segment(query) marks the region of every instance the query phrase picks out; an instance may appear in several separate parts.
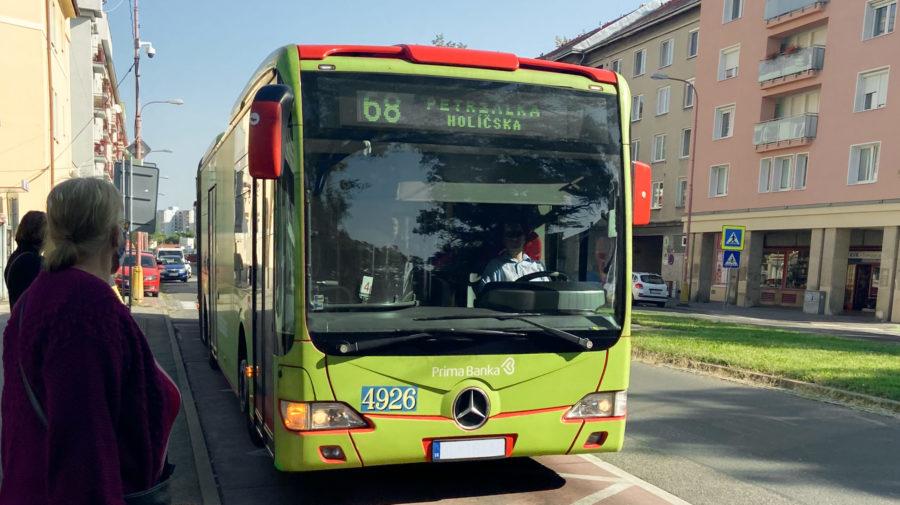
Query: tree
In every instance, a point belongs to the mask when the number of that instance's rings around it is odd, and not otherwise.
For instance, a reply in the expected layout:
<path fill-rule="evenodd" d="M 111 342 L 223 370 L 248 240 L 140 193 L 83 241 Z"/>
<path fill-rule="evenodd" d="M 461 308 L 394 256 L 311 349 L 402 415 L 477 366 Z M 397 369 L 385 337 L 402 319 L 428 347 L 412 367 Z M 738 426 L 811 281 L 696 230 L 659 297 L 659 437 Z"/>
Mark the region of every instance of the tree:
<path fill-rule="evenodd" d="M 443 33 L 437 33 L 431 42 L 432 46 L 455 48 L 468 48 L 467 44 L 455 41 L 450 40 L 446 40 Z"/>

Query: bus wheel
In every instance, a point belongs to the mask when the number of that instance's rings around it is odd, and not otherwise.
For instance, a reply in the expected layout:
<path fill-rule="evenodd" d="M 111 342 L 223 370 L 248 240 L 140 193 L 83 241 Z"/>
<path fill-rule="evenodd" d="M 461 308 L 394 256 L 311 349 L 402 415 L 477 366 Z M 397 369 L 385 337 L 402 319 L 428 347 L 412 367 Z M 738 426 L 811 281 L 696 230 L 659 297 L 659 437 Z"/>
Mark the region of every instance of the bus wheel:
<path fill-rule="evenodd" d="M 264 441 L 256 425 L 254 418 L 253 408 L 250 402 L 249 385 L 246 372 L 247 364 L 246 359 L 242 359 L 240 363 L 238 386 L 239 390 L 240 410 L 245 416 L 248 434 L 250 439 L 254 446 L 261 447 L 264 445 Z"/>
<path fill-rule="evenodd" d="M 208 330 L 207 311 L 205 307 L 205 303 L 202 303 L 200 309 L 200 338 L 202 343 L 206 346 L 208 345 Z"/>

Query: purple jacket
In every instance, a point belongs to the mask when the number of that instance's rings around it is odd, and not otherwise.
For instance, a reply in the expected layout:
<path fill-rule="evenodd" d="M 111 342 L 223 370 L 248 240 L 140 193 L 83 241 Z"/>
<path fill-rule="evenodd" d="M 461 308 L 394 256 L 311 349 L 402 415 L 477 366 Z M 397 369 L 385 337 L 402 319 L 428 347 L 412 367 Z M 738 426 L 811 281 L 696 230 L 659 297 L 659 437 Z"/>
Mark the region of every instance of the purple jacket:
<path fill-rule="evenodd" d="M 122 504 L 124 494 L 147 489 L 156 483 L 163 467 L 169 435 L 181 402 L 177 387 L 157 364 L 140 329 L 108 285 L 89 273 L 73 268 L 54 273 L 42 272 L 18 302 L 5 329 L 3 361 L 4 384 L 0 412 L 3 418 L 1 451 L 3 480 L 0 490 L 0 505 L 89 504 L 93 505 Z M 25 391 L 19 368 L 20 364 L 47 417 L 48 427 L 43 427 Z"/>

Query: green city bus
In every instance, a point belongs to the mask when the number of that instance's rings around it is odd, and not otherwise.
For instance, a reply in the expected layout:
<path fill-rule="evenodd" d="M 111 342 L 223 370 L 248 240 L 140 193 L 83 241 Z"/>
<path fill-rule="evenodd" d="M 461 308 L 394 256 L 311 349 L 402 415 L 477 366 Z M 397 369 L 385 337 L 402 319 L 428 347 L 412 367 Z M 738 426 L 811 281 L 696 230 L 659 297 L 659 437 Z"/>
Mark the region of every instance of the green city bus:
<path fill-rule="evenodd" d="M 605 70 L 519 57 L 506 53 L 420 46 L 291 46 L 276 50 L 255 72 L 231 112 L 229 123 L 203 156 L 197 174 L 200 325 L 212 368 L 220 369 L 236 394 L 252 441 L 269 450 L 279 471 L 305 471 L 404 463 L 616 451 L 623 445 L 630 357 L 631 226 L 649 221 L 649 167 L 629 160 L 629 88 L 618 74 Z"/>

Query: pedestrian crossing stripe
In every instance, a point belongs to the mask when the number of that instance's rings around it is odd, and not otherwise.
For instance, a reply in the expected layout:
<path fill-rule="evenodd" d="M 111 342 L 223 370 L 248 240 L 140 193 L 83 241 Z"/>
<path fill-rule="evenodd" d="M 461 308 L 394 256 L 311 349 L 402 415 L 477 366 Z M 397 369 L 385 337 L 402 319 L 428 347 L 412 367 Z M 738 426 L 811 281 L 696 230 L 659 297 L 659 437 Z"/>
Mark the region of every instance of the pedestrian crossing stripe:
<path fill-rule="evenodd" d="M 738 268 L 739 266 L 738 262 L 736 260 L 735 255 L 734 253 L 726 255 L 728 256 L 724 264 L 725 267 L 734 268 Z"/>
<path fill-rule="evenodd" d="M 741 245 L 737 235 L 733 230 L 728 236 L 726 243 L 726 245 L 733 246 L 739 246 Z"/>

